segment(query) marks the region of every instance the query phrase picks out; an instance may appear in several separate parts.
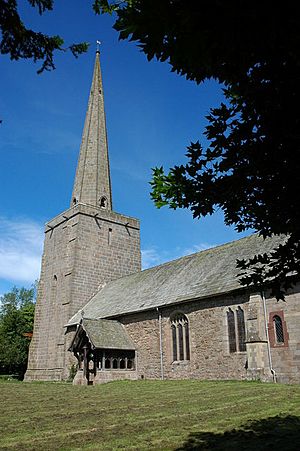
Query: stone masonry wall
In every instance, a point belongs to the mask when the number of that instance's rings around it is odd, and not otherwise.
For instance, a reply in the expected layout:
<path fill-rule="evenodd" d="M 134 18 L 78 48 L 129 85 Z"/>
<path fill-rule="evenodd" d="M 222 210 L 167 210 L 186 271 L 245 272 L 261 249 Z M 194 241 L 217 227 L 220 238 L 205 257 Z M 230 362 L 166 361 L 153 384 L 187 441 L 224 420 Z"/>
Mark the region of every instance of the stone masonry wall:
<path fill-rule="evenodd" d="M 164 377 L 168 379 L 182 379 L 186 378 L 209 379 L 246 379 L 245 365 L 247 360 L 247 352 L 229 353 L 227 325 L 227 318 L 226 313 L 229 307 L 235 309 L 240 305 L 247 317 L 247 307 L 248 295 L 243 294 L 219 297 L 191 302 L 161 309 L 162 319 L 162 331 L 163 365 Z M 143 377 L 151 379 L 161 377 L 158 313 L 155 310 L 126 316 L 119 319 L 125 326 L 129 334 L 137 346 L 137 372 L 139 378 Z M 170 321 L 170 315 L 176 312 L 180 312 L 186 315 L 189 321 L 190 339 L 190 361 L 172 362 L 172 347 Z"/>
<path fill-rule="evenodd" d="M 245 294 L 226 295 L 205 300 L 200 300 L 161 309 L 162 323 L 163 367 L 164 378 L 173 379 L 195 378 L 200 379 L 249 379 L 247 368 L 249 356 L 246 352 L 229 353 L 227 318 L 227 312 L 230 307 L 233 312 L 239 306 L 244 310 L 246 329 L 247 331 L 247 315 L 250 320 L 249 301 L 249 294 Z M 272 363 L 275 370 L 278 382 L 300 382 L 300 330 L 299 326 L 300 312 L 300 285 L 288 294 L 285 302 L 267 296 L 266 304 L 268 319 L 272 312 L 283 312 L 288 341 L 285 345 L 271 346 Z M 124 325 L 137 347 L 137 372 L 138 378 L 156 379 L 161 377 L 159 330 L 158 312 L 154 310 L 125 316 L 119 319 Z M 172 341 L 169 317 L 176 312 L 180 312 L 186 315 L 189 321 L 190 341 L 190 361 L 182 361 L 172 362 Z M 263 333 L 265 329 L 262 303 L 259 309 L 259 319 L 261 342 L 257 343 L 258 349 L 254 352 L 263 353 L 261 361 L 265 367 L 261 369 L 265 375 L 270 375 L 262 380 L 272 380 L 266 352 L 266 338 Z M 274 326 L 269 324 L 269 328 Z"/>
<path fill-rule="evenodd" d="M 271 346 L 272 365 L 275 371 L 278 382 L 290 382 L 288 383 L 300 382 L 300 283 L 286 296 L 286 301 L 278 301 L 271 297 L 269 293 L 267 293 L 266 298 L 267 314 L 269 331 Z M 287 334 L 285 337 L 285 341 L 284 345 L 272 343 L 271 330 L 269 329 L 274 329 L 274 325 L 270 318 L 273 313 L 282 314 L 284 322 L 283 326 Z"/>
<path fill-rule="evenodd" d="M 42 268 L 36 310 L 33 337 L 30 348 L 28 367 L 25 380 L 53 380 L 66 379 L 69 373 L 69 369 L 74 360 L 68 349 L 74 333 L 65 334 L 64 326 L 73 314 L 86 304 L 91 296 L 97 292 L 99 286 L 111 280 L 140 270 L 140 248 L 139 225 L 137 220 L 113 212 L 102 210 L 97 208 L 79 204 L 55 218 L 46 225 L 44 251 L 42 261 Z"/>

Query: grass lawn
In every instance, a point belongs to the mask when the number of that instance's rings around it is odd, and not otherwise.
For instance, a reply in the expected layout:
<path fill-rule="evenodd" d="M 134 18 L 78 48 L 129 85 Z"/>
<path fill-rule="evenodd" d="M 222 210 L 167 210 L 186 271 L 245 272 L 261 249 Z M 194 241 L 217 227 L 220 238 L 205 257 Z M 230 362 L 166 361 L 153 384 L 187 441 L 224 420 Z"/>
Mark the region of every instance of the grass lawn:
<path fill-rule="evenodd" d="M 210 449 L 229 450 L 300 450 L 300 386 L 266 384 L 253 382 L 222 381 L 218 382 L 184 381 L 122 381 L 96 386 L 74 386 L 62 383 L 40 383 L 0 382 L 1 403 L 0 420 L 0 449 L 15 450 L 154 450 L 206 450 Z"/>

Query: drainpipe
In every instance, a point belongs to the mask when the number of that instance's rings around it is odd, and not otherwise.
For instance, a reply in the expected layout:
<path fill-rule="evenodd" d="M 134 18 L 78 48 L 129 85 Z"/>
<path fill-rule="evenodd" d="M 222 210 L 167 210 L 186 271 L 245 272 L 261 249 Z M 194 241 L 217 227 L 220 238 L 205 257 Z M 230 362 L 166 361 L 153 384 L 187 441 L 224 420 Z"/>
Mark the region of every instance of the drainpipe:
<path fill-rule="evenodd" d="M 272 359 L 270 345 L 268 329 L 267 316 L 266 303 L 265 294 L 263 290 L 261 293 L 261 298 L 263 302 L 264 315 L 265 323 L 265 330 L 267 341 L 268 357 L 269 361 L 269 365 L 271 373 L 273 377 L 273 382 L 276 383 L 276 373 L 272 365 Z"/>
<path fill-rule="evenodd" d="M 159 326 L 159 332 L 160 350 L 160 357 L 161 375 L 161 380 L 164 380 L 164 376 L 163 361 L 163 356 L 162 339 L 162 319 L 160 310 L 157 307 L 156 309 L 158 314 Z"/>

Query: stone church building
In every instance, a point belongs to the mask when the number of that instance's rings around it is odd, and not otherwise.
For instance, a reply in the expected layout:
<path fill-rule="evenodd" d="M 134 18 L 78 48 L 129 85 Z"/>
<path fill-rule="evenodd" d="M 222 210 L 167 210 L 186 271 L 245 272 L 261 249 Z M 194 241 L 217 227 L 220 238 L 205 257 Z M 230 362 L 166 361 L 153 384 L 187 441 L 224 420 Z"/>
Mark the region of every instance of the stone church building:
<path fill-rule="evenodd" d="M 187 378 L 210 379 L 260 379 L 265 381 L 300 382 L 300 284 L 288 293 L 285 303 L 271 298 L 269 292 L 254 293 L 241 287 L 237 279 L 236 259 L 250 257 L 259 252 L 268 252 L 281 241 L 278 237 L 265 240 L 255 235 L 191 255 L 142 271 L 140 249 L 140 225 L 137 219 L 113 211 L 100 58 L 97 50 L 92 83 L 74 186 L 70 207 L 46 224 L 44 248 L 33 335 L 25 380 L 67 380 L 71 369 L 76 364 L 77 372 L 73 383 L 92 384 L 121 379 L 174 379 Z"/>

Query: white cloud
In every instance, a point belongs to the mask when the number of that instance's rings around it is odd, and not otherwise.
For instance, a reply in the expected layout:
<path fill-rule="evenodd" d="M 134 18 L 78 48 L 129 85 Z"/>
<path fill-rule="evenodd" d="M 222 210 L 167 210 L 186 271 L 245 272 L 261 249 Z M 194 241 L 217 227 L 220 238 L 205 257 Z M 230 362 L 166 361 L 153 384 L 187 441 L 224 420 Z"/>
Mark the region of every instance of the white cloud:
<path fill-rule="evenodd" d="M 41 225 L 33 221 L 21 219 L 8 219 L 0 216 L 0 278 L 14 282 L 33 283 L 39 277 L 43 240 L 43 229 Z"/>
<path fill-rule="evenodd" d="M 204 243 L 200 243 L 192 246 L 188 248 L 177 247 L 170 251 L 158 250 L 157 247 L 153 247 L 141 250 L 142 258 L 142 268 L 145 269 L 176 259 L 194 253 L 202 251 L 216 246 L 214 244 Z"/>
<path fill-rule="evenodd" d="M 149 248 L 151 249 L 147 249 L 141 250 L 142 260 L 142 268 L 145 269 L 158 265 L 162 263 L 165 261 L 160 253 L 154 248 Z"/>
<path fill-rule="evenodd" d="M 0 279 L 4 279 L 12 282 L 33 283 L 39 276 L 44 235 L 43 232 L 43 227 L 39 224 L 33 221 L 21 219 L 19 220 L 0 217 Z M 171 250 L 160 250 L 156 247 L 142 249 L 142 268 L 146 269 L 189 254 L 198 252 L 215 246 L 209 243 L 200 243 L 187 248 L 177 247 Z"/>

